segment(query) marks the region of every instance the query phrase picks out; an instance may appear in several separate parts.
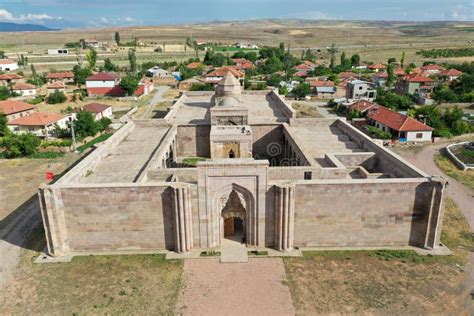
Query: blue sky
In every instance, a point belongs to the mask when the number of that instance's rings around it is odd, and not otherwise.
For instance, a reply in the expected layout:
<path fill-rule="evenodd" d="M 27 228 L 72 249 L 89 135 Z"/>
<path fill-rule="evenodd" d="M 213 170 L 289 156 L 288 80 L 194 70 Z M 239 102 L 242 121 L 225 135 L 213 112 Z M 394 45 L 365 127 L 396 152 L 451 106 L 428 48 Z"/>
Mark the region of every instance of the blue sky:
<path fill-rule="evenodd" d="M 232 20 L 244 20 L 264 18 L 282 18 L 368 20 L 427 21 L 474 21 L 474 0 L 317 0 L 154 0 L 71 0 L 67 1 L 55 0 L 0 0 L 0 21 L 8 21 L 20 23 L 32 23 L 64 28 L 77 27 L 99 27 L 137 25 L 157 25 Z"/>

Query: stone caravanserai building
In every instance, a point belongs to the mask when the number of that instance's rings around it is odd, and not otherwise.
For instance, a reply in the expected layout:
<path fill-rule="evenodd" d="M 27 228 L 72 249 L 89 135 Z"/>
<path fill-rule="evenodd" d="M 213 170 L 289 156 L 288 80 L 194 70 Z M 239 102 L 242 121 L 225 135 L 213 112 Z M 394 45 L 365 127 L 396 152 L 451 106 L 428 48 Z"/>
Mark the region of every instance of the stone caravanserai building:
<path fill-rule="evenodd" d="M 295 110 L 275 91 L 243 91 L 238 80 L 229 73 L 217 86 L 215 92 L 185 92 L 172 107 L 164 119 L 131 120 L 55 182 L 40 188 L 39 196 L 47 239 L 48 253 L 53 256 L 96 253 L 159 251 L 167 250 L 183 253 L 195 249 L 218 249 L 224 238 L 239 237 L 247 246 L 272 248 L 282 251 L 306 247 L 358 247 L 413 246 L 429 249 L 439 249 L 443 209 L 443 199 L 446 183 L 442 178 L 428 176 L 339 118 L 297 118 Z"/>

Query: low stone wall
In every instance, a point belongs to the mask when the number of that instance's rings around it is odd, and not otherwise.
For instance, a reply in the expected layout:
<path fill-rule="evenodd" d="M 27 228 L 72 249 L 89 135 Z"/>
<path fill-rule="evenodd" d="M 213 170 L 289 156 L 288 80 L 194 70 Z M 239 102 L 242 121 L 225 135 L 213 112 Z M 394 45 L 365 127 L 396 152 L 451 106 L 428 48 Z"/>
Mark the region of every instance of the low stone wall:
<path fill-rule="evenodd" d="M 58 180 L 57 183 L 79 182 L 80 179 L 84 177 L 88 172 L 93 171 L 103 158 L 110 154 L 113 148 L 117 146 L 134 130 L 136 126 L 135 122 L 130 121 L 113 134 L 112 136 L 102 143 L 96 145 L 97 148 L 81 161 L 77 165 Z"/>
<path fill-rule="evenodd" d="M 283 112 L 289 119 L 296 118 L 296 111 L 286 102 L 284 98 L 274 91 L 271 91 L 268 95 Z"/>
<path fill-rule="evenodd" d="M 470 165 L 466 164 L 459 159 L 452 151 L 451 149 L 455 147 L 462 146 L 467 145 L 465 144 L 471 143 L 466 141 L 467 142 L 464 142 L 448 145 L 445 149 L 448 156 L 457 167 L 464 171 L 470 169 L 474 169 L 474 165 Z"/>
<path fill-rule="evenodd" d="M 399 156 L 380 145 L 374 143 L 372 139 L 343 120 L 338 119 L 335 123 L 350 139 L 358 144 L 362 148 L 367 151 L 375 153 L 377 155 L 378 167 L 382 173 L 393 175 L 393 177 L 400 178 L 414 178 L 427 177 L 429 176 L 414 166 L 407 162 Z"/>
<path fill-rule="evenodd" d="M 167 169 L 153 170 L 148 170 L 147 181 L 152 182 L 160 182 L 164 181 L 177 182 L 196 183 L 198 175 L 197 168 L 165 168 Z"/>
<path fill-rule="evenodd" d="M 183 105 L 186 99 L 187 99 L 187 96 L 184 92 L 176 101 L 173 105 L 169 110 L 164 119 L 166 122 L 171 123 L 172 121 L 176 116 L 179 110 Z"/>

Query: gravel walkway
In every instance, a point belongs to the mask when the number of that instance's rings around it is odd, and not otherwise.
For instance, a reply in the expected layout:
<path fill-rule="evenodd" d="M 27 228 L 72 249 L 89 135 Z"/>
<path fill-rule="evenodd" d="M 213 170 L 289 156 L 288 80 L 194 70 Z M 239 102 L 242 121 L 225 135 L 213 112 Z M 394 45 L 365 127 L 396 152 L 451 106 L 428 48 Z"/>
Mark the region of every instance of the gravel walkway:
<path fill-rule="evenodd" d="M 294 315 L 294 311 L 289 290 L 287 286 L 283 284 L 286 280 L 284 265 L 280 258 L 259 258 L 257 259 L 249 259 L 249 263 L 219 263 L 217 259 L 202 259 L 186 260 L 184 266 L 184 289 L 180 296 L 179 308 L 181 313 L 188 315 Z"/>

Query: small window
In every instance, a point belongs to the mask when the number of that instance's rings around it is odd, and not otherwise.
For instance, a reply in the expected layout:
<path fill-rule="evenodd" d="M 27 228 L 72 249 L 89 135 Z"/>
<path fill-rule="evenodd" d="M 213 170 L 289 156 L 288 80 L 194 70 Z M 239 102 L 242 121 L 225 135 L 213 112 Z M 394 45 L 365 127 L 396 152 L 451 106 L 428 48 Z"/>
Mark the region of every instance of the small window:
<path fill-rule="evenodd" d="M 417 139 L 419 139 L 423 138 L 423 133 L 417 133 L 416 136 Z"/>
<path fill-rule="evenodd" d="M 312 178 L 312 172 L 304 172 L 304 179 L 307 180 L 311 180 Z"/>
<path fill-rule="evenodd" d="M 233 150 L 232 149 L 229 151 L 228 158 L 235 158 L 235 154 Z"/>
<path fill-rule="evenodd" d="M 360 85 L 359 90 L 362 90 L 364 88 L 361 86 Z"/>

